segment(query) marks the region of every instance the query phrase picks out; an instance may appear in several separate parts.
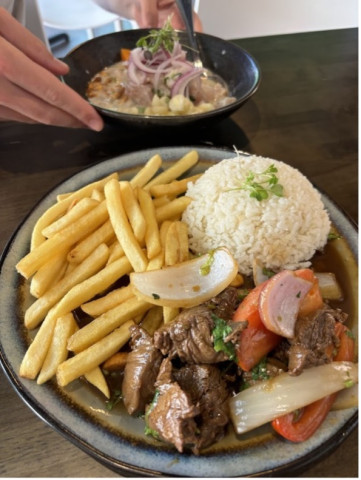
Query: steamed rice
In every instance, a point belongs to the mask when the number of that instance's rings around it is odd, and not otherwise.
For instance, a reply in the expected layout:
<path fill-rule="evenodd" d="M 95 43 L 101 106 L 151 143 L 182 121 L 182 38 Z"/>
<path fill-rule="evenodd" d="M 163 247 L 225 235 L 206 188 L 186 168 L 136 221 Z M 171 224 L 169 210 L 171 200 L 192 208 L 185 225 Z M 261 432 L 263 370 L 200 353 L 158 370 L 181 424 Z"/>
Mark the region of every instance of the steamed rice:
<path fill-rule="evenodd" d="M 319 193 L 304 175 L 294 168 L 282 162 L 262 157 L 240 155 L 234 158 L 224 160 L 211 167 L 194 183 L 189 185 L 186 195 L 193 199 L 183 214 L 182 220 L 188 224 L 190 248 L 193 252 L 201 254 L 220 246 L 226 246 L 233 254 L 239 265 L 239 271 L 246 275 L 252 274 L 253 261 L 256 260 L 268 269 L 277 270 L 284 268 L 292 269 L 310 266 L 309 261 L 317 250 L 321 250 L 326 243 L 330 227 L 330 221 Z M 228 191 L 233 188 L 239 188 L 250 172 L 261 173 L 273 164 L 278 170 L 277 175 L 279 184 L 283 186 L 283 197 L 278 197 L 271 194 L 267 199 L 260 201 L 250 197 L 250 192 L 242 189 Z"/>

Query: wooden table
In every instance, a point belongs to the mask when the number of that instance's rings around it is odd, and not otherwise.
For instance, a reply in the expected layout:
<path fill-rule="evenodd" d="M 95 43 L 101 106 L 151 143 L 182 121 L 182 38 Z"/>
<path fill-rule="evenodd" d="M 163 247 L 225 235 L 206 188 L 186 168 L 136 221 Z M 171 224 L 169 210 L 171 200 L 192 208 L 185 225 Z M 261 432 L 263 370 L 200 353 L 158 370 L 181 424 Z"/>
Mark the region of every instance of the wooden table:
<path fill-rule="evenodd" d="M 4 247 L 12 232 L 34 204 L 50 189 L 68 176 L 93 163 L 130 151 L 170 145 L 209 145 L 234 147 L 265 156 L 282 160 L 296 167 L 343 208 L 353 220 L 357 221 L 358 177 L 357 153 L 358 149 L 357 101 L 358 73 L 358 31 L 353 29 L 240 40 L 235 41 L 255 56 L 262 70 L 262 83 L 256 95 L 232 117 L 211 128 L 173 133 L 164 131 L 155 136 L 145 136 L 109 125 L 99 134 L 88 131 L 6 123 L 0 124 L 0 250 Z M 5 477 L 112 477 L 116 475 L 81 451 L 36 417 L 17 395 L 1 372 L 0 389 L 1 428 L 0 433 L 0 476 Z M 353 431 L 331 456 L 310 467 L 300 477 L 358 477 L 358 456 L 357 431 Z"/>

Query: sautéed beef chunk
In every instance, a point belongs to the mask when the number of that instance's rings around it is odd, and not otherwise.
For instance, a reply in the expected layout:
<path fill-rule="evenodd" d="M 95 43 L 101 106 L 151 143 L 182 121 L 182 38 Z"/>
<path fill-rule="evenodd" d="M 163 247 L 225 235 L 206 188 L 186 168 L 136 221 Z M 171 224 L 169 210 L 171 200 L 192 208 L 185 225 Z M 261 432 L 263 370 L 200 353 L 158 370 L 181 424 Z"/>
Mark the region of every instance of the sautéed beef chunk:
<path fill-rule="evenodd" d="M 347 314 L 338 309 L 332 309 L 326 305 L 312 315 L 301 317 L 297 320 L 295 330 L 295 336 L 290 342 L 290 347 L 288 353 L 288 369 L 290 374 L 299 375 L 306 368 L 331 362 L 335 348 L 339 345 L 338 339 L 335 335 L 335 325 L 336 321 L 343 323 L 347 320 Z"/>
<path fill-rule="evenodd" d="M 335 334 L 335 322 L 345 323 L 348 315 L 326 304 L 312 315 L 299 317 L 296 323 L 295 338 L 285 339 L 257 366 L 263 370 L 255 375 L 254 371 L 244 372 L 221 351 L 216 353 L 214 346 L 213 331 L 215 327 L 215 318 L 222 319 L 228 329 L 223 342 L 230 342 L 237 347 L 240 332 L 247 327 L 247 322 L 233 322 L 232 317 L 239 303 L 238 290 L 230 287 L 202 305 L 184 310 L 171 322 L 159 328 L 152 337 L 139 326 L 131 327 L 131 350 L 124 373 L 123 388 L 124 403 L 129 413 L 145 413 L 146 432 L 161 440 L 173 444 L 180 453 L 189 450 L 196 454 L 221 439 L 224 435 L 229 422 L 228 399 L 235 393 L 241 384 L 249 386 L 265 378 L 271 378 L 286 370 L 290 375 L 299 375 L 306 368 L 331 362 L 339 341 Z"/>
<path fill-rule="evenodd" d="M 146 414 L 146 418 L 147 428 L 157 436 L 175 446 L 179 452 L 183 452 L 186 446 L 193 448 L 197 445 L 197 437 L 196 435 L 197 427 L 195 419 L 199 412 L 199 407 L 193 404 L 190 395 L 181 388 L 178 383 L 173 380 L 171 361 L 167 358 L 162 362 L 160 371 L 156 383 L 156 397 L 148 408 Z"/>
<path fill-rule="evenodd" d="M 236 289 L 230 287 L 219 295 L 208 302 L 199 306 L 183 310 L 171 323 L 165 325 L 156 331 L 154 335 L 154 344 L 161 351 L 163 355 L 169 355 L 170 358 L 178 358 L 185 363 L 210 364 L 226 361 L 230 358 L 222 351 L 216 352 L 214 348 L 212 332 L 214 328 L 214 316 L 227 320 L 230 320 L 238 302 L 238 295 Z"/>
<path fill-rule="evenodd" d="M 162 439 L 176 446 L 178 452 L 183 452 L 185 448 L 190 448 L 192 452 L 198 454 L 201 448 L 205 448 L 222 438 L 229 420 L 227 400 L 229 396 L 228 388 L 218 368 L 212 365 L 187 365 L 179 369 L 174 368 L 168 357 L 163 361 L 156 385 L 157 393 L 155 399 L 148 409 L 146 416 L 147 427 Z"/>
<path fill-rule="evenodd" d="M 192 451 L 199 454 L 199 450 L 208 446 L 219 440 L 224 436 L 225 428 L 229 421 L 228 399 L 229 395 L 229 390 L 220 370 L 216 366 L 210 365 L 194 365 L 187 365 L 178 370 L 174 370 L 174 377 L 183 390 L 190 394 L 194 404 L 199 406 L 200 413 L 196 418 L 198 429 L 197 442 Z"/>
<path fill-rule="evenodd" d="M 136 326 L 130 327 L 132 336 L 130 345 L 132 349 L 128 355 L 127 362 L 125 367 L 122 388 L 122 393 L 125 406 L 129 414 L 144 412 L 145 406 L 154 397 L 155 388 L 154 384 L 163 358 L 159 350 L 154 347 L 153 340 L 151 336 L 144 330 Z"/>

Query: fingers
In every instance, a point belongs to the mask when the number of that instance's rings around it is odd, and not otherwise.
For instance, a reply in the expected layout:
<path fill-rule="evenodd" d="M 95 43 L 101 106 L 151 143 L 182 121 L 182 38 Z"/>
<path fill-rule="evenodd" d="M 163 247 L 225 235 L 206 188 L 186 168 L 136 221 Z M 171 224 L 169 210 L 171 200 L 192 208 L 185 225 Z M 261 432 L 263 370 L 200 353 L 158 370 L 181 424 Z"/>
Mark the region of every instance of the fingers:
<path fill-rule="evenodd" d="M 138 0 L 135 7 L 134 14 L 135 19 L 141 29 L 142 28 L 153 27 L 158 25 L 158 11 L 157 0 Z"/>
<path fill-rule="evenodd" d="M 159 9 L 158 26 L 162 27 L 167 19 L 170 17 L 171 19 L 171 24 L 174 29 L 179 30 L 184 30 L 185 26 L 181 15 L 177 6 L 174 1 L 170 3 L 166 3 Z M 194 31 L 203 32 L 203 27 L 200 19 L 197 13 L 193 12 Z"/>
<path fill-rule="evenodd" d="M 52 55 L 41 40 L 32 34 L 17 21 L 4 8 L 0 7 L 0 36 L 7 40 L 11 44 L 15 46 L 31 59 L 56 75 L 64 75 L 69 71 L 69 67 L 64 63 L 52 56 Z"/>
<path fill-rule="evenodd" d="M 97 131 L 103 129 L 103 121 L 94 108 L 74 91 L 63 83 L 49 71 L 31 60 L 3 38 L 0 38 L 0 77 L 1 81 L 0 92 L 0 105 L 6 107 L 38 122 L 62 126 L 86 126 Z"/>
<path fill-rule="evenodd" d="M 12 121 L 31 124 L 36 123 L 35 121 L 21 114 L 6 107 L 4 107 L 0 106 L 0 121 Z"/>
<path fill-rule="evenodd" d="M 49 125 L 53 125 L 71 127 L 85 127 L 81 122 L 67 113 L 45 102 L 41 99 L 33 95 L 3 78 L 0 78 L 0 118 L 3 120 L 10 120 L 19 121 L 27 123 L 41 123 Z"/>

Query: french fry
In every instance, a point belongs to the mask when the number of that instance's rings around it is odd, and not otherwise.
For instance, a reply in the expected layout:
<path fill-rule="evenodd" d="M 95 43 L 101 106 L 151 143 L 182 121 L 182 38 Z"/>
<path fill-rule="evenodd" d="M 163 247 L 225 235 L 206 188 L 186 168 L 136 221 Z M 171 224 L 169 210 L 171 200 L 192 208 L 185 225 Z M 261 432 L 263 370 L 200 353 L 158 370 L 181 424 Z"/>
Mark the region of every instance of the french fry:
<path fill-rule="evenodd" d="M 58 317 L 47 317 L 40 327 L 34 339 L 28 348 L 21 363 L 19 373 L 21 377 L 32 379 L 35 379 L 41 369 L 51 343 L 55 326 Z"/>
<path fill-rule="evenodd" d="M 236 277 L 234 279 L 229 286 L 238 287 L 244 284 L 244 280 L 243 276 L 239 273 L 237 273 Z"/>
<path fill-rule="evenodd" d="M 70 312 L 108 288 L 117 280 L 131 271 L 131 266 L 127 258 L 124 257 L 105 267 L 97 273 L 72 287 L 50 311 L 47 316 L 53 316 L 58 317 Z"/>
<path fill-rule="evenodd" d="M 110 253 L 108 261 L 108 264 L 113 262 L 113 261 L 117 260 L 125 255 L 124 251 L 117 238 L 110 246 Z"/>
<path fill-rule="evenodd" d="M 64 200 L 74 193 L 75 192 L 66 192 L 68 193 L 64 193 L 58 194 L 56 198 L 57 198 L 57 202 L 60 202 Z"/>
<path fill-rule="evenodd" d="M 129 284 L 128 286 L 123 287 L 113 290 L 106 295 L 97 299 L 81 305 L 81 309 L 90 316 L 95 317 L 102 315 L 102 314 L 134 296 L 132 288 Z"/>
<path fill-rule="evenodd" d="M 165 238 L 164 257 L 164 264 L 167 266 L 171 266 L 176 264 L 180 262 L 180 244 L 179 231 L 178 224 L 182 222 L 171 222 L 168 228 L 166 228 Z M 165 324 L 171 322 L 179 313 L 179 308 L 169 307 L 163 306 L 163 319 Z"/>
<path fill-rule="evenodd" d="M 162 196 L 153 199 L 153 204 L 156 209 L 159 207 L 163 206 L 169 203 L 172 199 L 168 196 Z"/>
<path fill-rule="evenodd" d="M 122 202 L 127 216 L 135 237 L 141 246 L 144 242 L 146 230 L 146 221 L 143 213 L 136 197 L 134 191 L 129 182 L 120 182 L 120 189 Z"/>
<path fill-rule="evenodd" d="M 162 163 L 162 159 L 160 155 L 156 154 L 148 160 L 148 161 L 143 167 L 130 181 L 130 183 L 133 188 L 138 187 L 142 187 L 147 184 L 160 168 Z"/>
<path fill-rule="evenodd" d="M 159 224 L 166 220 L 172 219 L 181 215 L 191 201 L 191 198 L 183 196 L 175 199 L 164 205 L 157 208 L 156 211 L 156 218 Z"/>
<path fill-rule="evenodd" d="M 66 212 L 70 205 L 76 200 L 90 196 L 94 188 L 103 189 L 105 184 L 112 178 L 118 178 L 118 173 L 114 173 L 100 180 L 87 185 L 76 191 L 69 194 L 64 194 L 64 199 L 52 206 L 43 213 L 36 223 L 32 232 L 31 245 L 31 251 L 45 241 L 45 237 L 41 234 L 42 230 Z"/>
<path fill-rule="evenodd" d="M 57 370 L 57 381 L 59 386 L 64 387 L 72 381 L 87 373 L 97 367 L 123 347 L 130 338 L 129 328 L 135 323 L 132 321 L 128 321 L 108 335 L 81 352 L 60 364 Z"/>
<path fill-rule="evenodd" d="M 106 312 L 92 321 L 76 332 L 73 335 L 68 342 L 68 349 L 74 352 L 79 352 L 87 348 L 91 345 L 97 342 L 124 323 L 129 320 L 133 320 L 138 316 L 144 313 L 152 307 L 152 305 L 133 296 L 121 304 Z"/>
<path fill-rule="evenodd" d="M 148 261 L 142 249 L 136 239 L 129 223 L 122 203 L 120 191 L 120 186 L 118 180 L 112 179 L 105 185 L 104 189 L 109 216 L 117 238 L 123 249 L 135 272 L 145 271 L 147 267 Z"/>
<path fill-rule="evenodd" d="M 44 242 L 32 250 L 24 257 L 20 260 L 16 266 L 19 273 L 27 279 L 31 276 L 52 257 L 59 252 L 67 250 L 74 244 L 88 235 L 100 225 L 106 221 L 108 217 L 108 213 L 106 203 L 102 202 L 90 212 L 85 215 Z"/>
<path fill-rule="evenodd" d="M 46 382 L 56 374 L 57 367 L 68 357 L 67 341 L 77 328 L 77 325 L 72 313 L 58 318 L 55 325 L 52 339 L 41 369 L 37 379 L 37 383 L 41 384 Z"/>
<path fill-rule="evenodd" d="M 110 397 L 110 392 L 109 387 L 107 383 L 101 368 L 97 367 L 94 368 L 94 369 L 84 374 L 85 379 L 103 393 L 105 397 L 109 399 Z"/>
<path fill-rule="evenodd" d="M 118 371 L 124 369 L 125 366 L 127 361 L 128 353 L 129 352 L 117 352 L 108 359 L 106 360 L 102 366 L 103 369 L 108 371 L 111 372 Z"/>
<path fill-rule="evenodd" d="M 170 266 L 174 265 L 179 262 L 179 249 L 180 249 L 178 236 L 177 231 L 176 222 L 172 222 L 167 230 L 165 245 L 164 262 L 166 266 Z"/>
<path fill-rule="evenodd" d="M 163 318 L 164 324 L 166 324 L 172 321 L 179 313 L 179 308 L 163 306 Z"/>
<path fill-rule="evenodd" d="M 47 238 L 49 238 L 53 236 L 64 228 L 66 227 L 83 216 L 97 206 L 99 203 L 98 201 L 87 197 L 85 197 L 78 202 L 68 211 L 65 214 L 42 230 L 42 235 Z"/>
<path fill-rule="evenodd" d="M 91 233 L 85 238 L 78 243 L 75 247 L 71 249 L 67 256 L 67 260 L 71 263 L 80 263 L 96 248 L 102 243 L 107 243 L 116 237 L 110 220 L 107 220 L 105 223 Z"/>
<path fill-rule="evenodd" d="M 160 253 L 161 250 L 160 235 L 154 207 L 150 194 L 142 189 L 138 188 L 138 196 L 139 202 L 143 215 L 146 220 L 145 242 L 148 260 L 153 258 Z"/>
<path fill-rule="evenodd" d="M 179 249 L 178 262 L 181 263 L 188 260 L 189 258 L 189 251 L 188 232 L 188 228 L 187 224 L 181 221 L 177 221 L 176 224 L 176 232 L 178 240 Z"/>
<path fill-rule="evenodd" d="M 157 306 L 153 306 L 145 315 L 140 325 L 149 335 L 153 335 L 154 333 L 160 326 L 163 322 L 163 307 Z"/>
<path fill-rule="evenodd" d="M 192 167 L 198 162 L 199 155 L 196 150 L 192 150 L 185 155 L 171 166 L 163 172 L 158 175 L 148 182 L 143 188 L 148 191 L 155 185 L 163 184 L 168 183 L 176 179 Z"/>
<path fill-rule="evenodd" d="M 101 190 L 97 188 L 96 188 L 92 191 L 90 199 L 91 198 L 97 200 L 99 202 L 103 201 L 105 199 L 104 192 Z"/>
<path fill-rule="evenodd" d="M 201 173 L 196 175 L 179 180 L 175 180 L 169 183 L 154 185 L 150 187 L 150 193 L 153 197 L 160 198 L 166 196 L 175 197 L 186 192 L 188 183 L 194 182 L 203 175 Z"/>
<path fill-rule="evenodd" d="M 34 328 L 43 320 L 44 316 L 48 314 L 49 310 L 73 288 L 74 286 L 79 284 L 88 278 L 91 277 L 105 265 L 109 254 L 109 249 L 105 244 L 101 244 L 82 264 L 80 264 L 71 272 L 65 276 L 42 296 L 29 306 L 25 313 L 25 326 L 30 329 Z M 69 313 L 72 309 L 68 311 L 64 311 L 63 314 Z"/>
<path fill-rule="evenodd" d="M 32 278 L 30 284 L 30 292 L 34 297 L 38 298 L 42 296 L 56 281 L 61 279 L 64 275 L 67 266 L 67 262 L 66 257 L 67 252 L 66 251 L 56 255 L 52 258 L 37 271 Z"/>

